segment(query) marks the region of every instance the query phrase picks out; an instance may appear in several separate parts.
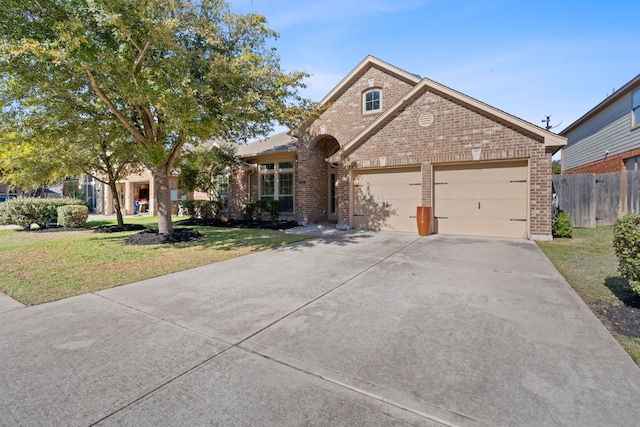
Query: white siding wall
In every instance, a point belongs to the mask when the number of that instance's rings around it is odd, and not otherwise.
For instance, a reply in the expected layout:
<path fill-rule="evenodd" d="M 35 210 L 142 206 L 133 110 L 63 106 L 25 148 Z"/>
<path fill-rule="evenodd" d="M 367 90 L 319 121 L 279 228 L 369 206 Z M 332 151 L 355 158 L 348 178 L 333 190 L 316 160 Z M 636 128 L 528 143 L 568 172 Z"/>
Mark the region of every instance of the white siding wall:
<path fill-rule="evenodd" d="M 607 150 L 609 150 L 609 156 L 622 153 L 640 147 L 640 129 L 631 130 L 631 98 L 633 89 L 621 98 L 564 136 L 568 137 L 568 144 L 563 150 L 562 158 L 564 170 L 569 169 L 603 159 Z"/>

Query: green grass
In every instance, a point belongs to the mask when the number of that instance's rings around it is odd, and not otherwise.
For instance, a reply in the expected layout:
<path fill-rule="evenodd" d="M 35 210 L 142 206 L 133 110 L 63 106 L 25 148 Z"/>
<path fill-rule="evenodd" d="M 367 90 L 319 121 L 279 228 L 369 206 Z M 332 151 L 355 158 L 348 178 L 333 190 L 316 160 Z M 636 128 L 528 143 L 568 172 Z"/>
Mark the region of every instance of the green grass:
<path fill-rule="evenodd" d="M 15 299 L 27 305 L 35 305 L 85 293 L 92 292 L 192 268 L 307 239 L 307 237 L 284 234 L 278 231 L 206 227 L 193 227 L 206 236 L 198 241 L 168 245 L 153 245 L 147 246 L 125 245 L 124 240 L 137 232 L 107 233 L 95 233 L 87 229 L 75 231 L 53 232 L 41 232 L 14 230 L 0 230 L 0 263 L 3 267 L 3 273 L 0 277 L 0 290 Z M 151 228 L 157 228 L 157 217 L 126 218 L 125 223 L 141 223 Z M 102 220 L 86 223 L 90 227 L 115 224 L 115 220 Z"/>
<path fill-rule="evenodd" d="M 625 279 L 620 276 L 617 267 L 617 261 L 613 247 L 613 225 L 591 229 L 575 229 L 573 239 L 555 239 L 551 242 L 538 242 L 541 248 L 572 287 L 588 305 L 594 302 L 599 302 L 614 306 L 621 305 L 622 301 L 633 295 L 633 291 L 629 288 Z M 612 332 L 615 337 L 640 367 L 640 339 L 626 336 Z"/>

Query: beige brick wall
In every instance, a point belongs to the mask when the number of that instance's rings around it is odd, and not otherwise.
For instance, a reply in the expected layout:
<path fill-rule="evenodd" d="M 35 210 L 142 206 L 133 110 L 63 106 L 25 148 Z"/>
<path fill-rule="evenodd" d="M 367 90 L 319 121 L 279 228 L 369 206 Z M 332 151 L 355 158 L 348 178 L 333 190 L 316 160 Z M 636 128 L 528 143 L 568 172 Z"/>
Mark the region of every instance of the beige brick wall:
<path fill-rule="evenodd" d="M 401 110 L 389 118 L 369 137 L 362 140 L 344 156 L 340 165 L 338 196 L 339 200 L 338 220 L 340 224 L 349 224 L 349 193 L 350 171 L 366 168 L 421 166 L 423 174 L 423 205 L 431 206 L 432 168 L 438 164 L 474 162 L 472 150 L 480 150 L 480 162 L 519 159 L 528 160 L 530 172 L 530 203 L 529 207 L 530 235 L 551 236 L 551 152 L 547 152 L 540 138 L 496 121 L 481 111 L 474 111 L 457 101 L 426 89 Z M 363 129 L 373 117 L 361 114 L 360 104 L 355 105 L 356 99 L 361 103 L 361 98 L 354 95 L 360 93 L 366 85 L 368 72 L 361 80 L 343 93 L 350 102 L 336 102 L 303 134 L 307 142 L 300 145 L 312 153 L 306 155 L 300 154 L 300 170 L 312 173 L 319 168 L 320 156 L 315 155 L 313 139 L 324 126 L 326 133 L 335 132 L 336 138 L 342 145 Z M 315 199 L 311 190 L 300 195 L 298 202 L 303 205 L 322 207 L 322 200 Z M 428 111 L 435 117 L 430 127 L 420 127 L 419 116 Z M 357 112 L 359 117 L 341 110 L 347 107 Z M 398 93 L 408 87 L 400 83 Z"/>
<path fill-rule="evenodd" d="M 277 154 L 273 154 L 245 159 L 245 161 L 254 166 L 246 170 L 240 170 L 230 177 L 228 193 L 229 197 L 229 214 L 231 218 L 238 219 L 243 218 L 243 210 L 246 201 L 254 201 L 259 200 L 259 164 L 266 163 L 276 163 L 286 161 L 294 161 L 294 204 L 297 200 L 298 174 L 298 163 L 296 159 L 296 154 L 291 152 Z M 297 220 L 298 215 L 297 210 L 297 206 L 294 206 L 294 213 L 281 213 L 279 219 L 286 220 Z"/>
<path fill-rule="evenodd" d="M 372 122 L 376 120 L 382 112 L 394 104 L 413 87 L 413 83 L 400 79 L 384 70 L 376 67 L 369 67 L 354 79 L 352 84 L 344 89 L 322 114 L 320 118 L 314 121 L 299 137 L 298 148 L 298 180 L 303 183 L 298 185 L 296 195 L 297 217 L 300 222 L 313 218 L 326 219 L 328 206 L 328 182 L 326 158 L 332 153 L 331 150 L 337 142 L 342 147 Z M 338 214 L 348 212 L 349 202 L 349 187 L 348 172 L 341 167 L 338 173 Z M 364 93 L 372 89 L 380 89 L 382 95 L 381 112 L 363 114 L 362 101 Z M 344 223 L 343 219 L 339 217 L 339 221 Z"/>
<path fill-rule="evenodd" d="M 350 224 L 350 182 L 354 173 L 360 169 L 389 167 L 420 166 L 422 171 L 423 205 L 432 205 L 431 180 L 433 167 L 440 164 L 495 161 L 519 159 L 528 161 L 530 175 L 529 230 L 530 236 L 551 236 L 551 152 L 545 149 L 542 138 L 491 118 L 483 111 L 475 111 L 460 102 L 425 88 L 410 102 L 383 123 L 369 137 L 364 138 L 344 155 L 337 170 L 338 223 L 344 225 Z M 364 71 L 331 102 L 321 116 L 304 129 L 299 137 L 295 181 L 295 219 L 301 222 L 314 218 L 326 219 L 328 207 L 328 166 L 326 160 L 338 146 L 343 147 L 382 114 L 362 114 L 362 96 L 369 88 L 381 89 L 383 112 L 411 90 L 413 84 L 375 67 L 370 67 Z M 429 127 L 419 125 L 419 117 L 426 112 L 432 113 L 434 121 Z M 251 194 L 258 198 L 258 176 L 255 172 L 251 177 Z M 246 175 L 236 187 L 246 189 Z M 479 150 L 479 160 L 474 160 L 473 152 Z"/>

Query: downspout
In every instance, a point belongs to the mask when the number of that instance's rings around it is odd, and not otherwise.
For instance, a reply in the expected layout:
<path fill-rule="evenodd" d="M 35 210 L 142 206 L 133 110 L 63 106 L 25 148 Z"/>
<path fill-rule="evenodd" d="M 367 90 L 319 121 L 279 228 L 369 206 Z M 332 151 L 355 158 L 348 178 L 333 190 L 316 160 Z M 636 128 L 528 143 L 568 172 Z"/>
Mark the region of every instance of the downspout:
<path fill-rule="evenodd" d="M 242 169 L 248 172 L 247 177 L 247 200 L 251 202 L 251 176 L 255 171 L 257 168 L 257 164 L 253 164 L 246 162 L 242 160 Z"/>

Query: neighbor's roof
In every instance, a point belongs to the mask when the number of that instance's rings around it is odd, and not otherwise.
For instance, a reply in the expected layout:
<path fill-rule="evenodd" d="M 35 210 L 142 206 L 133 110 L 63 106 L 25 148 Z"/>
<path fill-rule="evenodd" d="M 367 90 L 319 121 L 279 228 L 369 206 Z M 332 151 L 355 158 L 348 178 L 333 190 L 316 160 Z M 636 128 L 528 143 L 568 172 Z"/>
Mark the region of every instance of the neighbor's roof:
<path fill-rule="evenodd" d="M 577 120 L 563 130 L 559 135 L 566 135 L 578 126 L 585 122 L 620 98 L 639 86 L 640 86 L 640 73 L 638 75 L 597 105 Z"/>
<path fill-rule="evenodd" d="M 260 155 L 291 152 L 297 150 L 297 139 L 286 132 L 275 134 L 266 138 L 251 142 L 245 145 L 237 145 L 237 154 L 241 157 L 245 158 Z"/>

